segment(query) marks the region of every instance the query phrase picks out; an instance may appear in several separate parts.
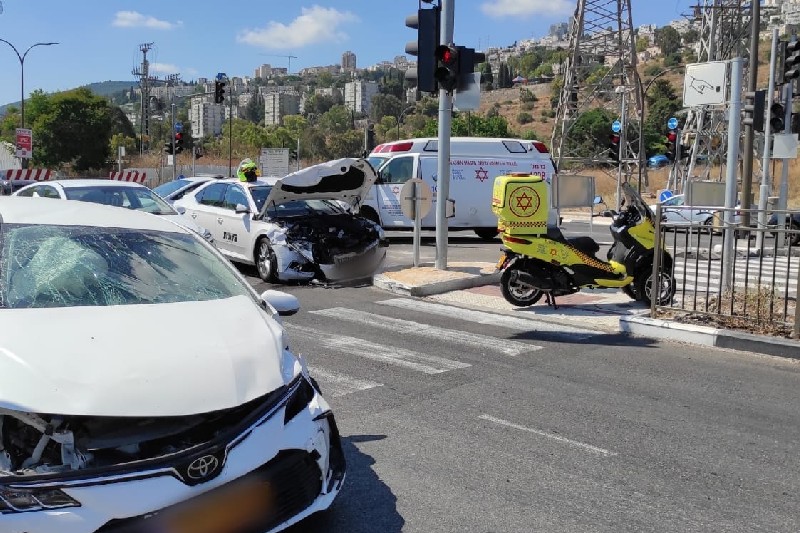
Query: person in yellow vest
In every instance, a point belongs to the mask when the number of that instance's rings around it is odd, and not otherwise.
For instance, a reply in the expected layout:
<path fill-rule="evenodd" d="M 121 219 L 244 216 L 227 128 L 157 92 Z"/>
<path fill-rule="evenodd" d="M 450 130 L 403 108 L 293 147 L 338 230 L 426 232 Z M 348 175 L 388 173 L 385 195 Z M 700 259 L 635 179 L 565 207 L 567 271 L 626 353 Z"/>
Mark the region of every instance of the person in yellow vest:
<path fill-rule="evenodd" d="M 243 159 L 237 168 L 237 176 L 241 182 L 255 182 L 260 174 L 258 167 L 250 158 Z"/>

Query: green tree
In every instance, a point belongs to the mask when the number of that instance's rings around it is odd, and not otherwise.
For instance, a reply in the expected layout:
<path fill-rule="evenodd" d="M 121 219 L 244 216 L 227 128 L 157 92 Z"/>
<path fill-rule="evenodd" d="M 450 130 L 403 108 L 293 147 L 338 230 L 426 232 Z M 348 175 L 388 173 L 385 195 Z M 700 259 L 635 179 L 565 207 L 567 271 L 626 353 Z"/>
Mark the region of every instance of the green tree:
<path fill-rule="evenodd" d="M 264 101 L 259 92 L 254 92 L 245 107 L 244 112 L 244 118 L 249 121 L 258 124 L 263 123 L 265 116 L 265 110 Z"/>
<path fill-rule="evenodd" d="M 352 129 L 352 114 L 350 110 L 343 105 L 336 105 L 320 117 L 318 122 L 323 130 L 333 134 L 341 134 Z"/>
<path fill-rule="evenodd" d="M 648 38 L 646 37 L 638 37 L 636 40 L 636 45 L 635 43 L 637 53 L 645 51 L 649 46 L 650 43 Z"/>
<path fill-rule="evenodd" d="M 333 134 L 328 137 L 327 143 L 329 151 L 334 158 L 349 157 L 358 157 L 363 154 L 364 146 L 364 135 L 363 131 L 349 130 L 342 133 Z"/>
<path fill-rule="evenodd" d="M 490 63 L 488 61 L 481 64 L 480 73 L 481 71 L 481 84 L 484 90 L 490 91 L 493 87 L 494 82 L 494 78 Z"/>
<path fill-rule="evenodd" d="M 582 157 L 595 157 L 607 148 L 611 125 L 615 118 L 609 110 L 598 108 L 586 112 L 578 117 L 565 140 L 568 145 L 569 153 L 574 153 Z"/>
<path fill-rule="evenodd" d="M 109 103 L 106 99 L 94 95 L 87 87 L 52 95 L 48 110 L 35 118 L 33 129 L 38 148 L 34 153 L 34 164 L 53 167 L 68 163 L 76 170 L 81 171 L 104 167 L 109 156 L 112 121 Z"/>
<path fill-rule="evenodd" d="M 665 26 L 665 27 L 657 29 L 655 33 L 655 42 L 661 49 L 662 53 L 666 56 L 672 55 L 680 50 L 681 44 L 681 36 L 675 29 L 670 26 Z"/>
<path fill-rule="evenodd" d="M 402 110 L 402 103 L 400 99 L 391 94 L 378 94 L 373 97 L 371 104 L 370 115 L 371 120 L 375 123 L 379 123 L 383 117 L 388 116 L 396 117 L 399 116 Z"/>

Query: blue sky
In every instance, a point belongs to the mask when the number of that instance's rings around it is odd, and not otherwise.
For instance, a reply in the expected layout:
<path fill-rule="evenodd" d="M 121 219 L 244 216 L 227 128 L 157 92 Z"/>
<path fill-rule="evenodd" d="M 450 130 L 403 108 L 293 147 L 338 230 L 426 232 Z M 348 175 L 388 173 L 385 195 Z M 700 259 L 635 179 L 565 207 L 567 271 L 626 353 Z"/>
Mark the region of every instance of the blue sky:
<path fill-rule="evenodd" d="M 405 16 L 417 11 L 417 0 L 189 0 L 184 2 L 171 0 L 1 0 L 0 37 L 13 44 L 21 54 L 34 43 L 56 41 L 60 45 L 33 47 L 24 61 L 26 98 L 31 90 L 59 91 L 98 81 L 134 79 L 130 71 L 141 63 L 140 43 L 154 42 L 148 57 L 155 75 L 178 73 L 187 81 L 225 71 L 229 76 L 251 75 L 259 64 L 288 67 L 287 55 L 292 55 L 291 72 L 303 67 L 339 63 L 344 50 L 355 51 L 359 68 L 404 54 L 405 42 L 414 38 L 414 31 L 404 26 Z M 550 24 L 566 20 L 574 10 L 578 0 L 455 0 L 455 43 L 484 50 L 488 46 L 506 46 L 517 40 L 545 36 Z M 691 0 L 631 0 L 635 25 L 650 23 L 662 25 L 688 11 Z M 20 62 L 11 47 L 0 41 L 0 105 L 20 100 Z"/>

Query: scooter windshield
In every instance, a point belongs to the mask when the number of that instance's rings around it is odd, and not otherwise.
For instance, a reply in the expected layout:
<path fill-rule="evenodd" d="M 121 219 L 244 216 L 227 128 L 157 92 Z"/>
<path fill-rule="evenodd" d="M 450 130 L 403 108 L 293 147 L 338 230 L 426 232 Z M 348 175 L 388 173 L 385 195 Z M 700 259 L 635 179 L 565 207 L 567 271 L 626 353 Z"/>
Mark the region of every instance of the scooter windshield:
<path fill-rule="evenodd" d="M 634 206 L 641 216 L 648 219 L 653 223 L 655 222 L 652 212 L 637 190 L 629 183 L 622 183 L 622 190 L 628 204 Z"/>

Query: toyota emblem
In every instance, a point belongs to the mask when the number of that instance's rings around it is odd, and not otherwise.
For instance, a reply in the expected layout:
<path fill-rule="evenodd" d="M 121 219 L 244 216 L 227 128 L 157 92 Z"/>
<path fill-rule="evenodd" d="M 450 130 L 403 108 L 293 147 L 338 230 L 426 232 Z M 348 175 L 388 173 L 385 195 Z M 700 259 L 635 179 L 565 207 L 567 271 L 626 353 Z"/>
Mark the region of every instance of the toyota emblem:
<path fill-rule="evenodd" d="M 196 481 L 202 480 L 207 478 L 216 472 L 220 464 L 218 459 L 212 455 L 206 455 L 194 460 L 189 465 L 186 472 L 189 478 Z"/>

